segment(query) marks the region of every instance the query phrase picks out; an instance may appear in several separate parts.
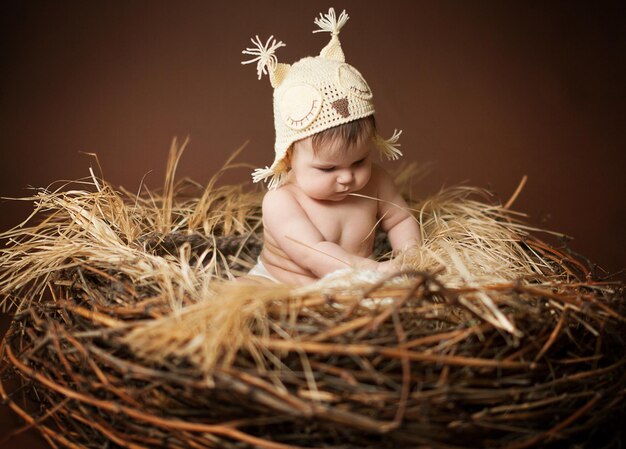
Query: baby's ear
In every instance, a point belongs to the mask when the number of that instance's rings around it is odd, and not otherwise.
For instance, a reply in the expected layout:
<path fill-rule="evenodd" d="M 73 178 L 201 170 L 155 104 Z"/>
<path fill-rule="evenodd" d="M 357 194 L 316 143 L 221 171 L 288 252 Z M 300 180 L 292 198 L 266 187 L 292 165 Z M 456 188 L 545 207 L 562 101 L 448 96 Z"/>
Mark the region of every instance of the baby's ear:
<path fill-rule="evenodd" d="M 291 167 L 291 162 L 293 147 L 293 143 L 288 149 L 283 159 L 284 162 L 288 169 L 292 168 Z"/>

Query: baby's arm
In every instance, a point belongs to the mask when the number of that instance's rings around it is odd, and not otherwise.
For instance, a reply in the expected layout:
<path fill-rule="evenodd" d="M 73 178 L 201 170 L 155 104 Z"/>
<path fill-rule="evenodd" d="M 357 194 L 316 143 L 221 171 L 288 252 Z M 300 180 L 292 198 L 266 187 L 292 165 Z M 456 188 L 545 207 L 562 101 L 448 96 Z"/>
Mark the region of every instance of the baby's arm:
<path fill-rule="evenodd" d="M 369 259 L 348 253 L 343 248 L 336 244 L 325 240 L 323 236 L 311 222 L 303 209 L 290 192 L 280 189 L 266 193 L 263 202 L 263 223 L 265 228 L 276 240 L 281 249 L 286 253 L 288 257 L 298 265 L 310 271 L 319 278 L 336 270 L 351 267 L 361 267 L 376 268 L 377 263 Z"/>
<path fill-rule="evenodd" d="M 394 251 L 402 251 L 407 249 L 412 246 L 419 246 L 421 243 L 421 235 L 418 223 L 412 214 L 408 211 L 408 207 L 394 183 L 390 175 L 380 168 L 375 171 L 378 178 L 378 197 L 381 201 L 379 203 L 379 216 L 382 217 L 381 222 L 381 228 L 387 233 L 391 246 Z"/>

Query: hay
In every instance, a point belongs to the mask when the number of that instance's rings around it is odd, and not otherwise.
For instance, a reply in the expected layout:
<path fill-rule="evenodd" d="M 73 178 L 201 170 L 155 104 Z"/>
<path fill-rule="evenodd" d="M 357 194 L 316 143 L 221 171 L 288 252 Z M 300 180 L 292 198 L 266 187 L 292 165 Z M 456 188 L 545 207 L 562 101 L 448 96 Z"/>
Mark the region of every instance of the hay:
<path fill-rule="evenodd" d="M 424 248 L 397 255 L 398 271 L 383 278 L 349 270 L 300 289 L 282 285 L 253 286 L 231 281 L 253 264 L 261 245 L 260 193 L 247 191 L 241 186 L 217 186 L 218 173 L 205 188 L 187 180 L 175 182 L 174 171 L 186 143 L 173 145 L 163 191 L 120 192 L 93 175 L 73 185 L 37 191 L 33 215 L 18 227 L 2 234 L 7 244 L 0 257 L 0 290 L 4 307 L 17 311 L 3 345 L 4 366 L 25 382 L 23 387 L 41 407 L 31 412 L 0 387 L 10 406 L 54 445 L 73 447 L 265 447 L 347 447 L 522 448 L 593 439 L 611 443 L 613 435 L 591 431 L 608 428 L 623 409 L 626 381 L 624 332 L 626 320 L 621 285 L 595 280 L 585 263 L 540 241 L 515 212 L 490 200 L 487 192 L 464 187 L 446 189 L 426 200 L 408 203 L 422 226 Z M 377 237 L 377 255 L 385 257 L 384 235 Z M 235 166 L 231 158 L 224 169 Z"/>

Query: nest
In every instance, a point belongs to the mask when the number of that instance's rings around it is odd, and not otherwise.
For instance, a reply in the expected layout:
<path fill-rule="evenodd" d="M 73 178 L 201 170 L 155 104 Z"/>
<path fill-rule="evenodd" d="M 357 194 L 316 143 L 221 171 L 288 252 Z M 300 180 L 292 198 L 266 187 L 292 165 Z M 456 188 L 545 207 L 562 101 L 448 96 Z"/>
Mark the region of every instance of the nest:
<path fill-rule="evenodd" d="M 0 287 L 4 304 L 16 313 L 3 343 L 4 383 L 0 385 L 1 396 L 29 425 L 37 428 L 53 447 L 202 448 L 372 447 L 517 448 L 560 445 L 569 442 L 617 445 L 626 387 L 625 304 L 620 284 L 597 280 L 586 264 L 566 250 L 544 244 L 509 208 L 485 199 L 483 192 L 467 188 L 449 188 L 424 201 L 408 201 L 422 225 L 424 247 L 399 255 L 398 272 L 381 277 L 348 269 L 310 286 L 253 285 L 232 281 L 254 263 L 261 246 L 260 193 L 233 186 L 199 185 L 187 180 L 175 183 L 174 170 L 183 148 L 173 144 L 164 191 L 134 193 L 116 190 L 94 175 L 72 186 L 41 190 L 33 197 L 35 212 L 20 226 L 2 234 L 7 243 L 0 260 Z M 384 235 L 377 238 L 377 255 L 388 258 Z M 10 377 L 22 380 L 19 395 L 5 386 Z M 29 408 L 19 396 L 35 401 Z"/>

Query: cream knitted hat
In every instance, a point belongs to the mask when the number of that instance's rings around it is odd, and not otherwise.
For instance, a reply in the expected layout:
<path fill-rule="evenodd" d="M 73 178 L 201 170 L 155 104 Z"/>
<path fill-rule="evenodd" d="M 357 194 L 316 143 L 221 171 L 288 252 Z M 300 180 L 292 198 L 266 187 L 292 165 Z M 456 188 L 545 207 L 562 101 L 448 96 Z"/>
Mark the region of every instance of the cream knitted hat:
<path fill-rule="evenodd" d="M 313 22 L 320 28 L 312 32 L 331 32 L 331 40 L 316 57 L 306 57 L 292 64 L 278 63 L 274 51 L 286 45 L 271 36 L 264 45 L 257 35 L 252 41 L 255 47 L 246 49 L 242 53 L 256 57 L 241 64 L 256 63 L 259 80 L 263 74 L 268 74 L 273 88 L 274 119 L 276 136 L 275 145 L 275 159 L 272 166 L 254 170 L 252 177 L 254 182 L 269 180 L 268 189 L 275 189 L 284 181 L 288 168 L 284 160 L 290 146 L 295 142 L 327 129 L 374 114 L 373 95 L 362 75 L 353 67 L 346 63 L 338 36 L 341 29 L 349 18 L 345 11 L 336 17 L 334 9 L 330 8 L 328 14 L 322 14 Z M 382 153 L 390 159 L 398 159 L 402 154 L 397 148 L 397 140 L 402 131 L 394 131 L 393 137 L 385 141 L 377 134 L 372 138 Z"/>

